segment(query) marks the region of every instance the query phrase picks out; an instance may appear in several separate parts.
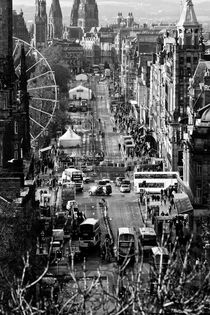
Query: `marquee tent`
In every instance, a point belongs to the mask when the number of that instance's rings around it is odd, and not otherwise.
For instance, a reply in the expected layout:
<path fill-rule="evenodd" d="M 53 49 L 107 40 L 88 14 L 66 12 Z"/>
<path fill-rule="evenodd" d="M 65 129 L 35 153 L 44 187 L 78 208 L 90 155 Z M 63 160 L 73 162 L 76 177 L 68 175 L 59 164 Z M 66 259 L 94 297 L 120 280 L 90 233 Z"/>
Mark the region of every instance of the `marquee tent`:
<path fill-rule="evenodd" d="M 92 98 L 92 90 L 81 85 L 78 86 L 74 88 L 69 90 L 69 99 L 72 100 L 84 99 L 89 100 Z"/>
<path fill-rule="evenodd" d="M 88 79 L 88 78 L 87 74 L 83 73 L 76 76 L 76 81 L 87 81 Z"/>
<path fill-rule="evenodd" d="M 68 128 L 68 129 L 59 139 L 58 143 L 59 147 L 67 148 L 76 147 L 80 147 L 81 145 L 81 137 L 74 132 L 71 128 Z"/>

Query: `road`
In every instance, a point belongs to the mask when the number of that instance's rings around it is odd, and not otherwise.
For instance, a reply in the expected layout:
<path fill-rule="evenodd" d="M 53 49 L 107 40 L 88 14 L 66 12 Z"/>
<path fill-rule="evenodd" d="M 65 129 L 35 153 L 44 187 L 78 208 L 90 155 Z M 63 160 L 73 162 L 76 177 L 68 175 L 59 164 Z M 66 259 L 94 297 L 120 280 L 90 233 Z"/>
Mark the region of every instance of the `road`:
<path fill-rule="evenodd" d="M 138 196 L 133 192 L 124 194 L 120 192 L 118 187 L 115 187 L 115 183 L 112 183 L 112 187 L 113 191 L 112 196 L 105 197 L 108 205 L 108 211 L 111 225 L 115 240 L 116 241 L 118 227 L 134 227 L 137 232 L 139 227 L 143 226 L 143 222 L 141 213 L 138 202 Z M 95 120 L 100 119 L 104 126 L 105 134 L 105 156 L 107 160 L 122 161 L 123 158 L 118 146 L 120 139 L 120 134 L 113 131 L 113 119 L 109 107 L 108 87 L 106 81 L 103 81 L 95 86 L 96 92 L 96 100 L 94 110 L 94 116 Z M 76 195 L 78 202 L 85 212 L 87 217 L 101 217 L 100 207 L 97 205 L 101 197 L 89 197 L 88 192 L 89 186 L 95 184 L 86 184 L 83 194 Z M 108 171 L 107 172 L 106 176 L 109 176 Z M 94 131 L 97 135 L 97 130 Z"/>
<path fill-rule="evenodd" d="M 129 193 L 121 193 L 118 187 L 117 188 L 112 180 L 112 195 L 105 197 L 108 207 L 108 214 L 111 228 L 113 233 L 115 245 L 116 247 L 117 233 L 119 227 L 134 227 L 137 232 L 139 227 L 143 226 L 143 222 L 141 213 L 138 202 L 138 196 L 132 191 Z M 98 135 L 98 129 L 102 125 L 105 132 L 105 137 L 103 147 L 106 159 L 119 162 L 124 160 L 119 149 L 120 134 L 113 131 L 113 118 L 109 109 L 109 105 L 108 88 L 106 83 L 100 83 L 95 86 L 96 99 L 94 103 L 93 113 L 94 119 L 97 123 L 94 123 L 94 133 Z M 89 196 L 88 191 L 91 185 L 96 185 L 93 183 L 89 184 L 85 184 L 83 193 L 78 193 L 76 196 L 77 201 L 80 209 L 85 212 L 86 217 L 92 217 L 101 219 L 102 235 L 104 236 L 106 232 L 102 211 L 99 205 L 99 201 L 102 197 L 93 196 Z M 104 276 L 109 276 L 110 285 L 113 286 L 115 279 L 117 265 L 114 260 L 109 263 L 101 260 L 98 250 L 88 254 L 86 266 L 88 276 L 94 275 L 97 271 L 99 267 Z M 55 266 L 51 266 L 50 271 L 61 274 L 69 273 L 71 266 L 66 264 L 66 260 L 58 262 Z M 92 142 L 87 138 L 87 143 L 85 140 L 85 148 L 86 152 L 90 152 L 92 149 Z M 78 273 L 83 272 L 82 266 L 81 262 L 74 262 Z M 52 197 L 49 204 L 53 207 L 55 202 L 54 193 L 52 193 Z M 114 174 L 107 169 L 106 176 L 112 178 Z M 60 195 L 58 191 L 57 198 L 57 206 L 60 202 Z M 96 181 L 104 175 L 104 174 L 97 174 Z M 37 200 L 39 195 L 39 191 L 37 191 Z"/>

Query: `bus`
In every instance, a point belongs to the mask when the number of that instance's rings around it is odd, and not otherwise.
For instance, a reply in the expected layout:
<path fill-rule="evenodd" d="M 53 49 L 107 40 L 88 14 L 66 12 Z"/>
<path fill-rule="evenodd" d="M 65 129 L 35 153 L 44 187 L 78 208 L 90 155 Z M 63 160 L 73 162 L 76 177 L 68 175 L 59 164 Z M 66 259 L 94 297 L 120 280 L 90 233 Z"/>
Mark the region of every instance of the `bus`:
<path fill-rule="evenodd" d="M 86 249 L 98 246 L 100 245 L 101 237 L 101 232 L 100 223 L 98 219 L 92 218 L 88 218 L 82 222 L 79 226 L 79 245 L 81 249 Z"/>
<path fill-rule="evenodd" d="M 124 263 L 129 259 L 133 261 L 135 259 L 136 249 L 136 245 L 135 232 L 133 228 L 125 227 L 121 227 L 118 229 L 117 238 L 117 259 L 118 263 Z"/>
<path fill-rule="evenodd" d="M 71 181 L 75 183 L 76 192 L 77 191 L 83 191 L 83 173 L 82 171 L 75 168 L 68 168 L 63 171 L 62 178 L 63 183 L 68 182 L 66 181 Z"/>
<path fill-rule="evenodd" d="M 170 186 L 175 187 L 177 187 L 178 183 L 179 173 L 177 172 L 134 172 L 134 191 L 135 193 L 139 193 L 143 190 L 147 193 L 157 194 L 161 194 L 161 190 L 165 190 L 166 189 Z"/>
<path fill-rule="evenodd" d="M 100 74 L 100 70 L 101 72 L 100 67 L 98 64 L 94 64 L 92 65 L 93 73 L 96 74 Z"/>
<path fill-rule="evenodd" d="M 156 233 L 153 227 L 142 227 L 140 228 L 139 229 L 139 238 L 140 250 L 144 260 L 149 259 L 150 257 L 152 247 L 153 247 L 157 246 L 157 242 Z"/>

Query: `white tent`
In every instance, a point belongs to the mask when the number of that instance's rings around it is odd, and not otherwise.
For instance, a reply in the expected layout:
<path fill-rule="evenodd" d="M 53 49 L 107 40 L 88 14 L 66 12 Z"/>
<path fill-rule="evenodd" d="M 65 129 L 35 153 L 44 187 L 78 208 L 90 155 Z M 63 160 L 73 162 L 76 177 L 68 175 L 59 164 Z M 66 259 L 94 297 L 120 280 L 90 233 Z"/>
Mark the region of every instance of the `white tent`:
<path fill-rule="evenodd" d="M 87 81 L 88 79 L 88 78 L 87 74 L 83 73 L 80 74 L 76 76 L 76 81 Z"/>
<path fill-rule="evenodd" d="M 77 147 L 81 146 L 81 137 L 74 132 L 71 128 L 67 128 L 69 129 L 59 138 L 59 142 L 58 144 L 60 148 L 62 146 L 64 148 Z"/>
<path fill-rule="evenodd" d="M 92 97 L 92 90 L 81 85 L 78 86 L 74 88 L 69 90 L 69 99 L 73 100 L 75 99 L 79 100 L 77 99 L 83 99 L 90 100 Z"/>

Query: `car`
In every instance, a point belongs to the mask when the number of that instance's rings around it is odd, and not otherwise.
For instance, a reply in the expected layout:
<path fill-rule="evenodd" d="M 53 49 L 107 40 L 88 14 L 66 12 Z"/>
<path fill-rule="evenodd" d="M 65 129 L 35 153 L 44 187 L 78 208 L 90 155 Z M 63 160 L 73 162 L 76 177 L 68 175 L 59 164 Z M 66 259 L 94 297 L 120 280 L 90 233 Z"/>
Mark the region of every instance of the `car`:
<path fill-rule="evenodd" d="M 131 189 L 131 183 L 129 179 L 123 179 L 121 183 L 122 184 L 129 185 Z"/>
<path fill-rule="evenodd" d="M 99 179 L 98 183 L 100 186 L 104 186 L 108 184 L 112 184 L 111 183 L 110 179 L 104 178 L 100 180 Z"/>
<path fill-rule="evenodd" d="M 94 178 L 90 177 L 83 177 L 83 182 L 86 184 L 93 182 L 94 182 Z"/>
<path fill-rule="evenodd" d="M 120 192 L 125 193 L 129 193 L 131 190 L 130 185 L 125 184 L 121 184 L 120 188 Z"/>
<path fill-rule="evenodd" d="M 122 182 L 125 178 L 126 177 L 116 177 L 115 184 L 117 187 L 121 187 L 120 186 Z"/>
<path fill-rule="evenodd" d="M 112 191 L 111 185 L 109 184 L 108 184 L 104 186 L 96 185 L 98 186 L 92 186 L 89 190 L 89 195 L 92 196 L 101 196 L 110 195 Z"/>

